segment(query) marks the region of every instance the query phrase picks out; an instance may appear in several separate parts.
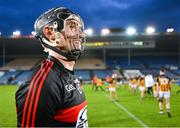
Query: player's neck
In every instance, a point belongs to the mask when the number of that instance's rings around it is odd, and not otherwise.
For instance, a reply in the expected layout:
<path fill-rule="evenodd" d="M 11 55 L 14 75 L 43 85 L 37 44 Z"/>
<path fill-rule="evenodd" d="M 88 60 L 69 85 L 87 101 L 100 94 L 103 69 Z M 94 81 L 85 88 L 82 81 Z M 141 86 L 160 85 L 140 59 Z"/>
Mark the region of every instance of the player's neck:
<path fill-rule="evenodd" d="M 59 58 L 57 58 L 63 65 L 65 68 L 71 71 L 73 71 L 75 63 L 75 61 L 67 61 L 63 59 Z"/>
<path fill-rule="evenodd" d="M 51 50 L 47 51 L 49 52 L 49 55 L 55 57 L 58 61 L 62 63 L 65 68 L 71 71 L 73 71 L 75 63 L 75 61 L 68 61 L 68 59 L 63 56 L 58 54 L 55 52 Z"/>

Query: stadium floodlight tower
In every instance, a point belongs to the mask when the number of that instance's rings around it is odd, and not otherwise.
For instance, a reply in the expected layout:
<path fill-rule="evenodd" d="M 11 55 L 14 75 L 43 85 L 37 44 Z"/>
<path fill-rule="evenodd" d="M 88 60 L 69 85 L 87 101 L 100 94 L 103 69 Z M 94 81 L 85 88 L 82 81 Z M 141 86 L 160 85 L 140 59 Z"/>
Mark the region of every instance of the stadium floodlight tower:
<path fill-rule="evenodd" d="M 127 35 L 135 35 L 136 33 L 136 29 L 133 27 L 128 27 L 126 31 Z"/>
<path fill-rule="evenodd" d="M 21 34 L 22 33 L 18 30 L 17 30 L 13 32 L 13 36 L 16 37 L 20 36 Z"/>
<path fill-rule="evenodd" d="M 174 28 L 170 27 L 169 28 L 168 27 L 166 31 L 169 33 L 170 33 L 174 32 Z"/>
<path fill-rule="evenodd" d="M 103 28 L 101 31 L 101 35 L 104 36 L 109 35 L 110 34 L 110 30 L 106 28 Z"/>
<path fill-rule="evenodd" d="M 84 31 L 87 36 L 92 36 L 94 32 L 92 28 L 89 28 Z"/>
<path fill-rule="evenodd" d="M 146 32 L 148 34 L 153 34 L 155 32 L 155 28 L 150 26 L 151 27 L 147 27 Z"/>

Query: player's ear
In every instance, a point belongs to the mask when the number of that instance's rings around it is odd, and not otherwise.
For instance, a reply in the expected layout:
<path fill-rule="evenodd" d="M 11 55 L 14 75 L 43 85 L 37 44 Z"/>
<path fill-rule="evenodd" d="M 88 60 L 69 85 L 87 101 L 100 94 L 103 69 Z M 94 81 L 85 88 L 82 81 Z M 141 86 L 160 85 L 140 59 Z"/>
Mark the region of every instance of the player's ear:
<path fill-rule="evenodd" d="M 55 33 L 53 29 L 53 27 L 47 26 L 46 26 L 43 28 L 43 32 L 47 39 L 48 38 L 50 40 L 55 40 Z"/>

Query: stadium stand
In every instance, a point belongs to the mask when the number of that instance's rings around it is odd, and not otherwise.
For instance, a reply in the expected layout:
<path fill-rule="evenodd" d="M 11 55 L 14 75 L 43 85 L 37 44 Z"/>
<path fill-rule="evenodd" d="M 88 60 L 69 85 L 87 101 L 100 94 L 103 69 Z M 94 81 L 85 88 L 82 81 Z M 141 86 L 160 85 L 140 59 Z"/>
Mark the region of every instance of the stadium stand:
<path fill-rule="evenodd" d="M 4 74 L 5 73 L 0 71 L 0 77 L 4 75 Z"/>
<path fill-rule="evenodd" d="M 24 71 L 20 71 L 22 72 L 16 77 L 17 78 L 12 81 L 11 80 L 11 84 L 20 84 L 24 83 L 27 79 L 28 77 L 32 72 L 28 70 Z"/>
<path fill-rule="evenodd" d="M 119 70 L 112 70 L 113 73 L 117 75 L 118 78 L 123 78 L 124 77 L 122 73 L 124 73 Z"/>
<path fill-rule="evenodd" d="M 141 70 L 136 70 L 130 69 L 132 70 L 128 69 L 130 70 L 124 70 L 124 76 L 128 79 L 134 77 L 141 76 L 143 74 L 139 71 Z"/>
<path fill-rule="evenodd" d="M 169 76 L 173 78 L 180 78 L 180 60 L 179 49 L 180 45 L 179 40 L 179 34 L 171 34 L 169 35 L 163 34 L 148 36 L 150 35 L 140 35 L 129 37 L 120 35 L 102 36 L 92 36 L 87 38 L 86 54 L 82 54 L 82 56 L 75 66 L 75 72 L 74 72 L 77 77 L 82 77 L 86 80 L 91 80 L 92 76 L 95 74 L 104 79 L 107 75 L 114 73 L 121 77 L 128 77 L 136 75 L 147 74 L 151 71 L 154 77 L 158 74 L 161 67 L 165 67 Z M 4 56 L 1 53 L 0 66 L 0 70 L 1 74 L 0 79 L 0 83 L 8 83 L 12 84 L 24 82 L 30 72 L 30 69 L 41 59 L 48 55 L 46 54 L 42 54 L 43 49 L 35 38 L 21 38 L 0 38 L 0 49 L 2 49 L 5 44 L 6 51 Z M 9 81 L 8 80 L 13 74 L 9 73 L 11 69 L 15 69 L 15 80 Z M 136 45 L 137 42 L 141 42 L 141 45 Z M 2 58 L 5 56 L 5 61 L 4 63 Z M 131 73 L 127 72 L 130 69 Z M 2 65 L 5 63 L 6 61 L 6 65 Z M 4 74 L 1 73 L 4 72 Z"/>
<path fill-rule="evenodd" d="M 173 70 L 173 72 L 174 72 L 178 75 L 180 76 L 180 70 Z"/>
<path fill-rule="evenodd" d="M 90 80 L 90 74 L 89 70 L 75 70 L 75 72 L 74 73 L 77 78 L 83 77 L 81 78 L 84 80 Z"/>
<path fill-rule="evenodd" d="M 111 76 L 113 72 L 112 70 L 93 70 L 93 75 L 97 75 L 96 76 L 104 79 L 107 75 Z"/>
<path fill-rule="evenodd" d="M 134 59 L 131 59 L 130 65 L 128 62 L 128 58 L 126 57 L 120 57 L 118 58 L 108 58 L 106 62 L 106 65 L 109 67 L 113 68 L 114 67 L 129 68 L 135 68 L 140 67 L 138 68 L 143 67 L 143 64 L 139 62 Z"/>
<path fill-rule="evenodd" d="M 19 71 L 5 71 L 4 73 L 0 78 L 0 84 L 8 84 L 16 78 L 16 76 L 21 72 Z"/>
<path fill-rule="evenodd" d="M 101 59 L 95 58 L 82 58 L 78 61 L 77 62 L 75 66 L 75 69 L 106 69 L 106 67 Z"/>
<path fill-rule="evenodd" d="M 136 60 L 140 63 L 144 65 L 146 67 L 156 68 L 160 68 L 164 66 L 178 66 L 178 61 L 177 57 L 171 56 L 173 57 L 169 56 L 142 56 L 140 57 L 136 57 Z"/>
<path fill-rule="evenodd" d="M 0 68 L 0 70 L 7 70 L 11 69 L 22 70 L 29 70 L 41 59 L 37 58 L 24 58 L 20 59 L 15 59 L 11 61 L 4 66 Z"/>
<path fill-rule="evenodd" d="M 9 59 L 5 58 L 7 59 L 4 60 L 0 58 L 0 67 L 2 67 L 4 63 L 6 63 L 10 62 L 12 59 L 7 58 Z M 4 62 L 4 61 L 5 61 L 6 62 Z"/>
<path fill-rule="evenodd" d="M 152 77 L 156 77 L 159 73 L 159 70 L 161 69 L 157 68 L 155 69 L 142 69 L 141 72 L 146 75 L 148 74 L 152 74 L 154 76 Z M 166 71 L 166 75 L 172 79 L 175 79 L 179 77 L 178 74 L 174 73 L 175 72 L 168 69 Z"/>
<path fill-rule="evenodd" d="M 4 65 L 3 64 L 3 59 L 0 59 L 0 66 Z"/>

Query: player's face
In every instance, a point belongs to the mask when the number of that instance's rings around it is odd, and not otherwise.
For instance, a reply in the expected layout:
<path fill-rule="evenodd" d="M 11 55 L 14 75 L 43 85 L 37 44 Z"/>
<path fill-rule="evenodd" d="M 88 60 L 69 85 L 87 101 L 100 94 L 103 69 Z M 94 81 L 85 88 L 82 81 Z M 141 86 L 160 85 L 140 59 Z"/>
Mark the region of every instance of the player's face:
<path fill-rule="evenodd" d="M 64 26 L 64 30 L 62 32 L 64 36 L 64 38 L 66 42 L 63 42 L 67 45 L 65 45 L 67 49 L 70 49 L 67 51 L 76 50 L 83 50 L 82 45 L 85 35 L 83 29 L 83 23 L 79 21 L 81 20 L 72 19 L 68 19 L 67 21 L 66 19 Z"/>

